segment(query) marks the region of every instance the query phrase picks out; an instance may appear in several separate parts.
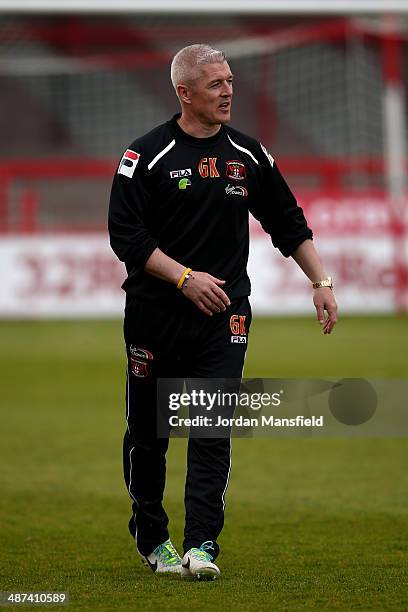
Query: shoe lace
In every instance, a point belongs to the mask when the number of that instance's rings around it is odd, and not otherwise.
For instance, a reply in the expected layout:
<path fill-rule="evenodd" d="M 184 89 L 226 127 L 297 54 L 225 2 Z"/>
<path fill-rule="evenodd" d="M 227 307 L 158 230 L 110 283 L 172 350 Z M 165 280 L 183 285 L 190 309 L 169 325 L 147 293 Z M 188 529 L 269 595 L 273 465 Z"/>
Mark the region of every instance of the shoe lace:
<path fill-rule="evenodd" d="M 172 566 L 180 564 L 180 558 L 176 550 L 170 541 L 167 541 L 157 547 L 154 552 L 159 559 L 167 565 L 171 565 Z"/>
<path fill-rule="evenodd" d="M 211 550 L 215 551 L 214 550 L 214 543 L 211 541 L 206 541 L 198 548 L 191 549 L 191 555 L 196 559 L 202 561 L 212 561 L 214 556 L 207 551 Z"/>

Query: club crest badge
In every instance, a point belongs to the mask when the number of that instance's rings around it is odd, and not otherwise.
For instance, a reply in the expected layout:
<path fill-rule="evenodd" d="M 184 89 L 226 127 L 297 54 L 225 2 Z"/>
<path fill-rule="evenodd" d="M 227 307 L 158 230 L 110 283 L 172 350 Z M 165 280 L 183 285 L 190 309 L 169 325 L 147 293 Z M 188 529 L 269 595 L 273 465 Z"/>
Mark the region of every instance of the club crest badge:
<path fill-rule="evenodd" d="M 244 180 L 246 177 L 246 170 L 245 165 L 241 162 L 236 160 L 226 161 L 226 176 L 231 179 L 236 180 Z"/>
<path fill-rule="evenodd" d="M 138 378 L 146 378 L 150 373 L 151 362 L 152 362 L 154 358 L 152 353 L 146 349 L 138 347 L 131 345 L 129 350 L 130 352 L 130 370 L 133 375 Z"/>

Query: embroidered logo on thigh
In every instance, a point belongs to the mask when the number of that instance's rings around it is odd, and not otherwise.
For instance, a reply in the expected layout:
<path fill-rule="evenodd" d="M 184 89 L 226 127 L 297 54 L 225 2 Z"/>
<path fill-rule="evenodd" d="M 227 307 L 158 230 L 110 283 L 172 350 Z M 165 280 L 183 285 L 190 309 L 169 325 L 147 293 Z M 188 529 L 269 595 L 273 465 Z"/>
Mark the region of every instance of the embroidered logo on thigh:
<path fill-rule="evenodd" d="M 150 374 L 151 364 L 154 358 L 152 353 L 146 349 L 130 345 L 130 367 L 131 373 L 135 376 L 139 378 L 145 378 Z"/>
<path fill-rule="evenodd" d="M 232 334 L 231 339 L 231 343 L 243 344 L 247 342 L 246 335 L 247 335 L 246 328 L 246 315 L 241 315 L 235 314 L 230 317 L 230 329 Z"/>

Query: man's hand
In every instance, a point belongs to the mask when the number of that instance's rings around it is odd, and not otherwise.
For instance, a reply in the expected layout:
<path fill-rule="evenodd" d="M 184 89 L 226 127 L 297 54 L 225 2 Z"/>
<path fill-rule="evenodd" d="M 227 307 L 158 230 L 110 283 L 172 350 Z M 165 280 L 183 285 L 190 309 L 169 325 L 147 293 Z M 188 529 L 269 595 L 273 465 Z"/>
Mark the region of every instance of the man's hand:
<path fill-rule="evenodd" d="M 230 305 L 230 301 L 227 295 L 220 287 L 225 284 L 225 280 L 221 280 L 207 273 L 194 271 L 188 280 L 183 284 L 182 291 L 186 298 L 190 300 L 203 312 L 209 316 L 226 310 L 226 307 Z"/>
<path fill-rule="evenodd" d="M 209 316 L 225 310 L 230 305 L 230 301 L 228 297 L 221 287 L 226 281 L 218 279 L 207 273 L 194 271 L 190 273 L 190 277 L 184 281 L 181 290 L 187 299 L 191 300 L 200 310 Z M 181 264 L 168 256 L 157 247 L 147 261 L 144 268 L 146 272 L 154 276 L 171 283 L 177 286 L 183 274 L 187 271 L 185 265 Z"/>
<path fill-rule="evenodd" d="M 314 290 L 313 302 L 316 308 L 318 321 L 324 327 L 322 327 L 324 334 L 330 334 L 337 320 L 337 304 L 332 289 L 328 287 L 322 287 Z M 325 311 L 326 311 L 328 315 L 325 319 Z"/>

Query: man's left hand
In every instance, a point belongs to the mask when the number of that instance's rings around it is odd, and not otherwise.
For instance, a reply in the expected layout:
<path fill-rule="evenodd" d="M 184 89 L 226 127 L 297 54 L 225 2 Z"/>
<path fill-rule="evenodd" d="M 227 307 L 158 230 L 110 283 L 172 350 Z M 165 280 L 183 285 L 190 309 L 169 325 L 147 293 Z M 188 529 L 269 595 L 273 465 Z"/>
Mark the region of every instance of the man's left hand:
<path fill-rule="evenodd" d="M 328 287 L 322 287 L 314 290 L 313 302 L 316 308 L 318 321 L 322 326 L 324 334 L 330 334 L 332 331 L 337 321 L 337 304 L 332 289 Z M 325 315 L 325 310 L 327 313 L 327 318 Z"/>

